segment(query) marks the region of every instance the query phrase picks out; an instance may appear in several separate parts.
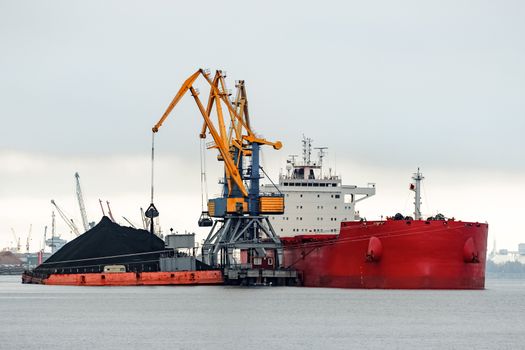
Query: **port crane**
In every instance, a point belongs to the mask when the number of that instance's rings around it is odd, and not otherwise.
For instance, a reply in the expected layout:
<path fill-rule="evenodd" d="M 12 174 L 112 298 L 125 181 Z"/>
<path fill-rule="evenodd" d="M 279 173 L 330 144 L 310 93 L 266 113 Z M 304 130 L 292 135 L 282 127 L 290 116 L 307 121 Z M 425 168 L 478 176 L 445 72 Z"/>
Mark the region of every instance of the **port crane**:
<path fill-rule="evenodd" d="M 111 221 L 116 222 L 114 218 L 111 210 L 110 203 L 109 201 L 106 201 L 107 206 L 108 210 L 108 215 L 111 220 Z"/>
<path fill-rule="evenodd" d="M 164 113 L 152 130 L 154 136 L 180 100 L 189 90 L 203 119 L 203 124 L 199 137 L 203 140 L 209 133 L 213 140 L 206 148 L 218 150 L 218 160 L 224 162 L 224 176 L 222 196 L 207 201 L 207 212 L 203 212 L 199 221 L 199 226 L 213 226 L 202 247 L 202 254 L 204 262 L 209 265 L 223 268 L 226 278 L 234 280 L 249 276 L 262 276 L 261 269 L 257 263 L 269 257 L 275 260 L 273 275 L 265 275 L 289 277 L 282 267 L 282 245 L 279 238 L 275 233 L 266 215 L 276 215 L 284 213 L 284 196 L 280 194 L 264 195 L 260 193 L 260 172 L 264 171 L 260 166 L 260 146 L 271 146 L 278 151 L 283 145 L 278 141 L 272 142 L 258 136 L 252 131 L 248 110 L 247 96 L 244 81 L 236 82 L 237 93 L 233 102 L 225 81 L 226 74 L 218 69 L 213 77 L 208 70 L 199 69 L 184 82 Z M 206 105 L 201 101 L 198 90 L 193 86 L 198 77 L 203 78 L 210 88 Z M 237 262 L 235 253 L 240 252 L 249 267 Z M 229 119 L 229 128 L 226 127 L 225 118 L 226 112 Z M 211 115 L 215 109 L 215 118 Z M 211 223 L 211 217 L 217 219 Z"/>
<path fill-rule="evenodd" d="M 32 224 L 30 224 L 28 235 L 26 241 L 26 251 L 28 254 L 30 249 L 30 245 L 32 230 Z"/>
<path fill-rule="evenodd" d="M 75 173 L 76 185 L 76 193 L 80 211 L 84 232 L 87 231 L 93 227 L 94 227 L 95 223 L 93 222 L 89 222 L 87 216 L 87 214 L 85 206 L 81 187 L 80 182 L 80 177 L 78 172 Z"/>
<path fill-rule="evenodd" d="M 51 238 L 47 239 L 46 237 L 47 231 L 47 227 L 46 225 L 44 236 L 45 241 L 45 245 L 51 248 L 51 253 L 54 253 L 59 249 L 65 244 L 67 243 L 64 239 L 60 238 L 60 235 L 56 235 L 55 228 L 56 230 L 55 219 L 55 214 L 53 210 L 51 215 L 52 219 L 51 224 Z"/>
<path fill-rule="evenodd" d="M 66 224 L 75 235 L 76 237 L 80 236 L 80 232 L 78 228 L 72 219 L 69 219 L 56 203 L 52 198 L 51 203 L 54 206 L 61 217 Z"/>
<path fill-rule="evenodd" d="M 14 228 L 11 228 L 11 231 L 14 238 L 14 242 L 16 250 L 18 253 L 21 251 L 21 244 L 20 239 L 16 234 Z"/>
<path fill-rule="evenodd" d="M 148 219 L 145 215 L 145 213 L 142 207 L 140 208 L 142 223 L 143 223 L 143 227 L 146 231 L 148 228 Z"/>

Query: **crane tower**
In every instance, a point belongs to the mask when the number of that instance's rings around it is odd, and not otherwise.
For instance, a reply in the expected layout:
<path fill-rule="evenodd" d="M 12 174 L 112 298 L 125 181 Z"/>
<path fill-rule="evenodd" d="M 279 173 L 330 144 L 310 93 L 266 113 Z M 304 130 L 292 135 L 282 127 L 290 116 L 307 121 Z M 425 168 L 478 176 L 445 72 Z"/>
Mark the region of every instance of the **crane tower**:
<path fill-rule="evenodd" d="M 75 173 L 76 185 L 76 193 L 82 220 L 84 231 L 87 231 L 94 226 L 95 222 L 89 222 L 87 217 L 87 213 L 85 207 L 83 196 L 80 183 L 80 177 L 78 172 Z"/>
<path fill-rule="evenodd" d="M 230 99 L 231 94 L 226 85 L 224 72 L 217 70 L 213 77 L 208 70 L 200 69 L 186 80 L 159 121 L 152 129 L 155 134 L 181 98 L 189 91 L 194 99 L 204 122 L 199 136 L 203 139 L 209 134 L 214 140 L 208 144 L 208 149 L 216 149 L 219 153 L 218 158 L 224 165 L 224 178 L 221 196 L 208 201 L 206 214 L 216 219 L 213 223 L 199 219 L 200 226 L 213 225 L 202 247 L 203 262 L 211 266 L 222 268 L 226 282 L 234 283 L 256 283 L 267 281 L 285 283 L 295 279 L 295 271 L 284 269 L 282 244 L 269 221 L 267 215 L 278 215 L 284 213 L 284 197 L 281 193 L 273 194 L 261 194 L 259 181 L 261 177 L 260 156 L 260 146 L 269 145 L 278 151 L 283 145 L 278 141 L 272 142 L 260 137 L 253 132 L 249 115 L 245 83 L 241 80 L 236 83 L 237 92 L 234 101 Z M 206 105 L 200 100 L 198 90 L 193 86 L 198 77 L 203 77 L 210 88 Z M 227 112 L 230 123 L 228 129 L 224 117 Z M 211 115 L 215 109 L 215 117 Z"/>

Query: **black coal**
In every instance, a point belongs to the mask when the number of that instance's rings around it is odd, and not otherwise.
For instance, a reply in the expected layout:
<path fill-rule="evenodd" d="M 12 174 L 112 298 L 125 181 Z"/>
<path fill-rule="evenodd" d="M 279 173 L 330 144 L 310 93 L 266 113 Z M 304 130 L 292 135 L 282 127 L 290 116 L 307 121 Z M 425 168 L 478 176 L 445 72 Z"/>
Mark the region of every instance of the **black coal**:
<path fill-rule="evenodd" d="M 174 250 L 166 249 L 163 240 L 145 230 L 121 226 L 111 221 L 108 217 L 104 216 L 96 226 L 65 245 L 34 270 L 38 272 L 57 273 L 70 273 L 101 272 L 104 265 L 113 264 L 121 264 L 126 265 L 127 271 L 159 271 L 159 256 L 164 255 L 172 255 Z"/>

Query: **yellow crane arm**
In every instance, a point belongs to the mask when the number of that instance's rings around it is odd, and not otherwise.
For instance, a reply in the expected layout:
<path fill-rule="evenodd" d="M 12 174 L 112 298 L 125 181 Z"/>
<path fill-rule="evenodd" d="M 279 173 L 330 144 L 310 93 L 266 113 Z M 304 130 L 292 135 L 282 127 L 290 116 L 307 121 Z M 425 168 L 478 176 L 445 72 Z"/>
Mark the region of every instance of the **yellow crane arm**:
<path fill-rule="evenodd" d="M 231 147 L 235 147 L 241 152 L 246 155 L 250 155 L 250 150 L 244 146 L 244 140 L 248 145 L 255 143 L 274 146 L 272 147 L 277 150 L 283 146 L 279 141 L 273 142 L 257 137 L 250 127 L 247 106 L 246 94 L 243 84 L 241 94 L 237 96 L 236 103 L 243 101 L 240 105 L 234 106 L 228 97 L 222 72 L 218 70 L 213 78 L 201 68 L 186 79 L 162 116 L 152 129 L 155 134 L 157 132 L 177 104 L 187 92 L 189 90 L 194 98 L 201 114 L 204 120 L 203 126 L 201 130 L 200 137 L 205 138 L 208 129 L 215 143 L 213 148 L 217 148 L 224 163 L 230 194 L 232 189 L 231 186 L 230 178 L 234 181 L 244 196 L 248 196 L 248 192 L 243 182 L 242 177 L 231 153 Z M 210 86 L 210 92 L 206 107 L 201 102 L 198 96 L 198 92 L 193 88 L 193 84 L 200 74 L 203 76 Z M 221 102 L 225 104 L 228 110 L 235 133 L 235 137 L 227 133 L 222 109 Z M 214 102 L 218 119 L 218 130 L 214 125 L 210 116 L 213 109 Z M 246 132 L 246 135 L 242 135 L 243 128 Z"/>
<path fill-rule="evenodd" d="M 175 106 L 190 88 L 194 82 L 202 72 L 202 70 L 198 70 L 198 71 L 191 75 L 184 83 L 172 101 L 159 121 L 155 125 L 152 130 L 155 134 L 169 115 Z"/>
<path fill-rule="evenodd" d="M 197 93 L 192 86 L 190 90 L 207 125 L 209 131 L 213 138 L 222 157 L 226 167 L 230 175 L 241 191 L 245 197 L 249 195 L 243 182 L 240 174 L 231 157 L 229 153 L 229 148 L 224 141 L 217 131 L 205 109 L 200 100 Z"/>
<path fill-rule="evenodd" d="M 242 180 L 242 177 L 234 163 L 229 152 L 229 145 L 226 144 L 226 133 L 223 123 L 220 123 L 221 133 L 217 131 L 210 117 L 212 106 L 212 102 L 209 101 L 207 108 L 205 108 L 198 97 L 198 92 L 191 86 L 201 73 L 212 86 L 210 97 L 216 99 L 217 111 L 219 114 L 219 118 L 222 118 L 219 99 L 223 99 L 218 89 L 214 87 L 213 83 L 209 79 L 202 69 L 200 69 L 188 78 L 183 84 L 161 118 L 151 130 L 156 133 L 177 104 L 189 89 L 194 98 L 204 120 L 206 126 L 212 136 L 221 156 L 224 161 L 227 172 L 236 184 L 244 196 L 248 196 L 248 192 Z M 230 108 L 232 108 L 226 98 L 225 104 Z"/>

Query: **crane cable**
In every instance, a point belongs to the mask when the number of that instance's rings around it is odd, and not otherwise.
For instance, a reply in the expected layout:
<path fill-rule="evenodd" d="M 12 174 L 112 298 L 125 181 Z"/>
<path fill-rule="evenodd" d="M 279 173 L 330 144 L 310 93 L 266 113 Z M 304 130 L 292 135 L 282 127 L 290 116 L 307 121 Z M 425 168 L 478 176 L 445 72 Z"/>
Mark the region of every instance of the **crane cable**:
<path fill-rule="evenodd" d="M 152 139 L 151 158 L 151 202 L 149 203 L 154 203 L 154 160 L 154 151 L 155 149 L 154 144 L 154 140 L 155 134 L 153 131 L 152 135 Z"/>
<path fill-rule="evenodd" d="M 205 139 L 201 139 L 200 146 L 200 169 L 201 191 L 201 208 L 203 213 L 205 211 L 204 206 L 208 201 L 207 181 L 206 178 L 206 146 L 204 140 Z"/>

